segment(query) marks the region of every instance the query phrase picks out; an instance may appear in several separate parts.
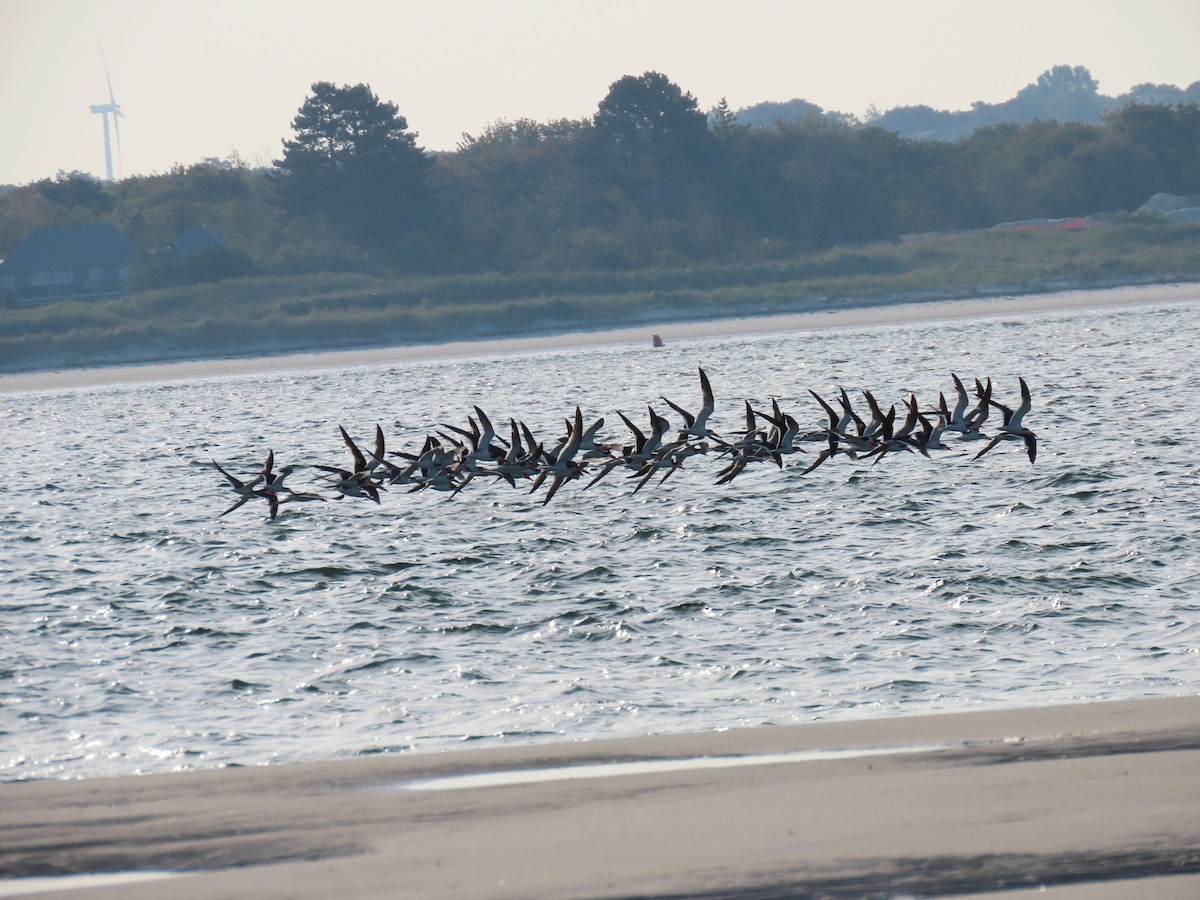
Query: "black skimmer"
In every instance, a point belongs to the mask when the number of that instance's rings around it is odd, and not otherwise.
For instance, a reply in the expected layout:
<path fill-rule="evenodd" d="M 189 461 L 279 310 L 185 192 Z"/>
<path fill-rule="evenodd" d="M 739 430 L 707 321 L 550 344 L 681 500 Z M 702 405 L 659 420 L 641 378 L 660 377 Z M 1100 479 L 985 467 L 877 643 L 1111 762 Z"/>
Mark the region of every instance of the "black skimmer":
<path fill-rule="evenodd" d="M 592 460 L 608 460 L 612 455 L 607 445 L 597 442 L 596 437 L 599 431 L 605 425 L 605 419 L 600 417 L 583 431 L 579 446 L 580 460 L 585 463 Z"/>
<path fill-rule="evenodd" d="M 805 475 L 813 471 L 824 462 L 840 453 L 853 455 L 853 451 L 840 447 L 839 441 L 844 429 L 849 427 L 849 423 L 853 421 L 849 415 L 839 416 L 830 404 L 814 391 L 810 389 L 810 393 L 818 402 L 826 413 L 828 420 L 828 427 L 824 430 L 827 446 L 820 451 L 814 461 L 802 471 L 800 475 Z M 848 399 L 843 389 L 842 394 L 844 399 L 843 407 L 849 409 Z"/>
<path fill-rule="evenodd" d="M 280 506 L 287 503 L 317 501 L 326 502 L 327 498 L 317 493 L 290 491 L 282 496 L 275 495 L 273 490 L 271 494 L 276 497 L 275 502 L 271 502 L 271 497 L 267 498 L 270 505 L 270 517 L 272 520 L 276 518 Z"/>
<path fill-rule="evenodd" d="M 973 459 L 978 459 L 988 452 L 1002 440 L 1023 440 L 1031 464 L 1035 462 L 1037 453 L 1037 436 L 1033 431 L 1023 426 L 1023 420 L 1031 407 L 1031 395 L 1028 387 L 1022 376 L 1019 380 L 1021 391 L 1021 404 L 1014 410 L 990 399 L 990 379 L 988 386 L 989 402 L 1001 410 L 1004 420 L 990 441 Z"/>
<path fill-rule="evenodd" d="M 922 455 L 930 458 L 929 450 L 947 450 L 951 448 L 941 442 L 941 437 L 945 429 L 945 421 L 940 418 L 937 425 L 932 424 L 931 420 L 922 414 L 918 416 L 922 426 L 921 430 L 913 435 L 913 444 Z"/>
<path fill-rule="evenodd" d="M 510 419 L 510 435 L 509 446 L 503 456 L 495 460 L 492 469 L 483 470 L 483 474 L 490 474 L 504 479 L 511 486 L 515 488 L 517 478 L 530 478 L 535 470 L 531 462 L 527 449 L 522 443 L 519 426 L 515 419 Z"/>
<path fill-rule="evenodd" d="M 426 439 L 419 455 L 399 454 L 404 458 L 408 458 L 413 464 L 413 470 L 407 479 L 413 486 L 409 492 L 419 491 L 431 488 L 443 491 L 451 491 L 456 495 L 466 483 L 456 477 L 460 470 L 460 464 L 467 451 L 465 445 L 453 442 L 450 447 L 442 445 L 438 439 L 431 435 Z"/>
<path fill-rule="evenodd" d="M 272 521 L 277 517 L 279 506 L 287 502 L 301 502 L 313 500 L 324 501 L 325 497 L 314 493 L 298 492 L 284 485 L 284 480 L 298 467 L 294 466 L 286 466 L 277 471 L 274 470 L 274 452 L 270 451 L 259 473 L 252 480 L 244 481 L 232 475 L 213 458 L 212 464 L 221 473 L 235 493 L 239 495 L 237 500 L 229 507 L 219 514 L 219 518 L 237 509 L 252 499 L 261 499 L 267 501 L 269 508 L 269 517 Z"/>
<path fill-rule="evenodd" d="M 913 433 L 919 418 L 918 404 L 915 395 L 910 395 L 907 407 L 906 418 L 899 428 L 894 428 L 895 406 L 891 407 L 881 423 L 881 438 L 874 449 L 864 455 L 863 460 L 874 455 L 876 464 L 888 453 L 903 451 L 912 452 L 914 445 Z"/>
<path fill-rule="evenodd" d="M 944 396 L 942 394 L 941 407 L 938 412 L 945 420 L 944 430 L 950 432 L 964 435 L 971 430 L 971 423 L 967 421 L 965 417 L 970 402 L 970 398 L 960 378 L 953 371 L 951 375 L 955 386 L 956 397 L 955 404 L 952 410 L 947 409 Z"/>
<path fill-rule="evenodd" d="M 659 468 L 668 463 L 669 467 L 658 482 L 660 485 L 676 471 L 682 467 L 686 459 L 694 455 L 699 455 L 707 454 L 710 448 L 708 442 L 703 441 L 695 443 L 683 441 L 681 445 L 662 455 Z M 637 487 L 635 491 L 648 481 L 650 476 L 648 474 Z"/>
<path fill-rule="evenodd" d="M 982 425 L 989 417 L 992 389 L 992 383 L 989 376 L 986 385 L 976 378 L 975 384 L 977 403 L 963 415 L 963 421 L 967 424 L 967 429 L 961 437 L 966 440 L 976 440 L 988 438 L 981 431 Z"/>
<path fill-rule="evenodd" d="M 380 504 L 379 489 L 382 486 L 374 481 L 372 476 L 373 470 L 384 460 L 380 458 L 369 465 L 364 455 L 343 427 L 339 428 L 343 441 L 352 454 L 353 470 L 318 464 L 313 467 L 335 476 L 329 479 L 338 493 L 333 499 L 338 500 L 347 497 L 365 497 Z M 377 424 L 377 444 L 382 437 L 382 431 Z"/>
<path fill-rule="evenodd" d="M 621 412 L 617 412 L 634 437 L 634 444 L 623 446 L 620 452 L 604 463 L 597 474 L 584 488 L 589 488 L 618 466 L 624 466 L 639 474 L 661 449 L 663 438 L 670 428 L 669 420 L 655 412 L 652 407 L 648 406 L 650 421 L 651 433 L 648 437 Z"/>
<path fill-rule="evenodd" d="M 688 440 L 681 436 L 675 440 L 661 446 L 646 462 L 640 470 L 628 477 L 641 479 L 634 489 L 633 494 L 639 492 L 660 469 L 668 468 L 659 483 L 663 482 L 676 469 L 680 467 L 687 456 L 692 454 L 687 449 L 690 445 Z"/>
<path fill-rule="evenodd" d="M 766 430 L 758 426 L 757 419 L 758 414 L 752 407 L 750 400 L 745 400 L 745 426 L 737 439 L 726 443 L 718 457 L 728 455 L 732 457 L 727 466 L 718 473 L 717 484 L 725 484 L 730 482 L 740 474 L 751 462 L 759 462 L 767 458 L 766 454 L 769 448 L 769 438 Z M 778 412 L 777 402 L 773 400 L 774 409 Z"/>
<path fill-rule="evenodd" d="M 843 414 L 838 420 L 836 431 L 842 435 L 850 435 L 850 426 L 855 425 L 857 437 L 862 437 L 866 430 L 866 424 L 853 409 L 848 395 L 844 387 L 839 387 L 839 400 L 843 410 Z"/>
<path fill-rule="evenodd" d="M 707 372 L 700 366 L 701 404 L 694 413 L 663 398 L 685 421 L 676 434 L 668 420 L 648 406 L 651 427 L 642 430 L 623 413 L 618 413 L 632 435 L 631 444 L 609 444 L 598 438 L 605 421 L 600 417 L 585 428 L 580 406 L 566 422 L 566 433 L 548 453 L 524 423 L 510 417 L 507 439 L 497 436 L 483 408 L 474 405 L 468 429 L 449 425 L 429 436 L 418 453 L 387 452 L 383 428 L 376 424 L 373 452 L 363 453 L 343 426 L 338 430 L 353 459 L 351 467 L 313 465 L 339 492 L 331 498 L 366 497 L 377 503 L 386 486 L 405 482 L 414 491 L 432 489 L 456 495 L 481 474 L 503 479 L 516 488 L 519 478 L 532 481 L 531 494 L 548 484 L 542 503 L 547 505 L 562 485 L 590 470 L 590 488 L 617 467 L 626 468 L 636 482 L 635 494 L 657 477 L 659 485 L 685 465 L 687 458 L 711 452 L 723 460 L 717 483 L 728 484 L 753 462 L 773 461 L 783 469 L 786 456 L 803 452 L 802 442 L 821 442 L 818 454 L 801 474 L 808 474 L 838 453 L 854 458 L 875 457 L 873 464 L 889 453 L 916 451 L 929 458 L 932 451 L 948 449 L 943 438 L 948 433 L 987 442 L 973 459 L 986 455 L 1002 440 L 1023 440 L 1031 463 L 1036 460 L 1038 437 L 1023 424 L 1031 405 L 1029 387 L 1021 377 L 1021 404 L 1013 410 L 993 398 L 992 380 L 975 379 L 974 405 L 961 379 L 952 371 L 956 397 L 952 407 L 940 392 L 936 409 L 921 411 L 912 393 L 903 404 L 905 419 L 897 426 L 900 403 L 884 409 L 870 390 L 861 391 L 871 415 L 867 423 L 854 411 L 845 387 L 838 387 L 841 410 L 810 390 L 826 415 L 825 426 L 802 433 L 796 418 L 782 410 L 778 400 L 771 399 L 769 413 L 745 400 L 745 427 L 726 440 L 717 436 L 709 426 L 715 405 Z M 258 474 L 238 478 L 213 458 L 212 462 L 236 496 L 222 517 L 255 498 L 267 501 L 272 519 L 284 503 L 326 500 L 319 494 L 296 491 L 285 482 L 299 466 L 275 467 L 274 453 L 270 450 Z M 980 432 L 993 406 L 1003 414 L 1003 425 L 989 438 Z M 385 459 L 385 455 L 406 460 L 402 466 Z"/>
<path fill-rule="evenodd" d="M 217 516 L 221 517 L 237 509 L 252 499 L 260 498 L 270 501 L 274 494 L 268 490 L 256 487 L 264 480 L 264 474 L 273 464 L 273 451 L 269 451 L 267 460 L 259 474 L 249 481 L 244 481 L 232 475 L 213 458 L 211 463 L 223 476 L 238 498 L 233 504 Z"/>
<path fill-rule="evenodd" d="M 565 440 L 556 450 L 550 461 L 542 466 L 530 491 L 535 492 L 547 479 L 551 479 L 551 484 L 543 501 L 543 505 L 547 504 L 563 483 L 579 476 L 582 471 L 582 465 L 574 459 L 579 450 L 584 432 L 580 407 L 577 404 L 570 431 Z"/>
<path fill-rule="evenodd" d="M 467 448 L 460 462 L 461 469 L 468 474 L 483 474 L 479 464 L 494 462 L 506 456 L 505 449 L 495 443 L 497 437 L 491 422 L 484 411 L 477 405 L 473 407 L 476 417 L 468 417 L 470 431 L 449 425 L 443 426 L 467 438 L 470 445 L 461 445 Z"/>
<path fill-rule="evenodd" d="M 681 439 L 696 439 L 703 440 L 707 438 L 723 443 L 720 437 L 708 428 L 707 423 L 715 408 L 715 402 L 709 379 L 702 366 L 699 371 L 701 389 L 701 405 L 695 414 L 691 413 L 664 397 L 661 398 L 684 419 L 685 424 L 679 435 Z"/>
<path fill-rule="evenodd" d="M 800 426 L 795 418 L 781 410 L 777 401 L 772 399 L 772 414 L 759 413 L 771 423 L 772 429 L 766 438 L 765 452 L 768 457 L 774 460 L 779 468 L 783 468 L 783 456 L 805 452 L 795 444 L 800 435 Z"/>

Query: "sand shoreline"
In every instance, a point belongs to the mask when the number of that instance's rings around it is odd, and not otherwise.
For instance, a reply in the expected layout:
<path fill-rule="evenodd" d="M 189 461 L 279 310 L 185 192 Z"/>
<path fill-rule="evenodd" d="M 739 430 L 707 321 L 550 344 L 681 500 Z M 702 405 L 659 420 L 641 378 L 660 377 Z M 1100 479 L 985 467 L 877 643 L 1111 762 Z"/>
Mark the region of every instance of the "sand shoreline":
<path fill-rule="evenodd" d="M 772 315 L 657 323 L 603 330 L 569 332 L 534 336 L 404 345 L 354 350 L 331 350 L 263 356 L 196 360 L 0 374 L 0 394 L 122 384 L 145 383 L 270 372 L 384 364 L 413 360 L 430 360 L 636 343 L 649 345 L 652 333 L 660 333 L 668 342 L 693 338 L 757 334 L 1016 314 L 1077 308 L 1130 306 L 1200 300 L 1200 283 L 1191 282 L 1074 290 L 959 300 L 938 300 L 870 305 L 852 308 Z"/>
<path fill-rule="evenodd" d="M 64 890 L 41 896 L 214 898 L 255 896 L 324 897 L 719 897 L 947 895 L 1001 889 L 1040 889 L 1061 897 L 1196 896 L 1200 876 L 1200 696 L 737 729 L 721 732 L 442 752 L 156 775 L 0 784 L 0 894 L 20 888 L 20 875 L 161 870 L 194 873 L 170 880 Z M 517 770 L 524 776 L 518 784 L 463 784 L 447 790 L 413 790 L 422 781 Z M 547 777 L 546 770 L 637 761 L 657 767 L 599 777 Z M 698 758 L 723 760 L 719 767 L 686 764 Z M 871 751 L 829 756 L 828 749 Z"/>

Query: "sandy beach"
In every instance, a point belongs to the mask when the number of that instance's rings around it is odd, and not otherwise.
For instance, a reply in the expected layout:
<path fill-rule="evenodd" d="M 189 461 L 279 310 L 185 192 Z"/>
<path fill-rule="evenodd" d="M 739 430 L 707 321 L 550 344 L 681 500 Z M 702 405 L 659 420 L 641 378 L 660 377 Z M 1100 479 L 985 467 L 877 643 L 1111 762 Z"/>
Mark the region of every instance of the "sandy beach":
<path fill-rule="evenodd" d="M 640 325 L 634 327 L 511 338 L 395 346 L 357 350 L 339 350 L 244 358 L 210 359 L 151 364 L 56 370 L 0 375 L 0 393 L 181 380 L 280 371 L 378 365 L 411 360 L 426 360 L 637 343 L 650 344 L 652 334 L 658 333 L 668 342 L 682 339 L 740 335 L 1016 314 L 1076 308 L 1131 306 L 1200 299 L 1200 282 L 1117 287 L 971 299 L 885 304 L 816 312 Z"/>
<path fill-rule="evenodd" d="M 334 897 L 492 898 L 878 896 L 952 896 L 988 891 L 1042 892 L 1057 897 L 1194 897 L 1200 885 L 1200 698 L 1186 697 L 754 728 L 721 732 L 378 757 L 320 763 L 71 781 L 0 784 L 0 896 L 58 887 L 42 896 L 155 898 Z M 171 878 L 71 889 L 73 881 L 16 881 L 17 876 L 126 872 L 188 873 Z"/>

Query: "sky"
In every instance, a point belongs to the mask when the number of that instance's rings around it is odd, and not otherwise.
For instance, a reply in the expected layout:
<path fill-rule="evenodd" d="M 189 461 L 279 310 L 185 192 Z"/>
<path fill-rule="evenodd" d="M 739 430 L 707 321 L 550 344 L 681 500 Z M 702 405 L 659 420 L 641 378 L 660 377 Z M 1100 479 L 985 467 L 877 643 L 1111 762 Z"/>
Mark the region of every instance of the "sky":
<path fill-rule="evenodd" d="M 479 134 L 494 120 L 589 118 L 614 80 L 652 70 L 664 73 L 708 110 L 724 97 L 734 110 L 764 101 L 807 100 L 826 109 L 857 115 L 918 103 L 952 111 L 1007 99 L 1054 65 L 1085 65 L 1110 97 L 1146 82 L 1186 86 L 1200 79 L 1200 3 L 1195 0 L 754 0 L 460 0 L 444 3 L 426 0 L 0 0 L 0 184 L 21 184 L 73 171 L 105 175 L 102 117 L 88 107 L 109 102 L 103 52 L 114 97 L 121 107 L 120 147 L 113 146 L 115 177 L 155 174 L 208 159 L 235 156 L 254 166 L 276 160 L 313 82 L 367 83 L 381 100 L 394 102 L 426 150 L 453 150 L 464 133 Z"/>

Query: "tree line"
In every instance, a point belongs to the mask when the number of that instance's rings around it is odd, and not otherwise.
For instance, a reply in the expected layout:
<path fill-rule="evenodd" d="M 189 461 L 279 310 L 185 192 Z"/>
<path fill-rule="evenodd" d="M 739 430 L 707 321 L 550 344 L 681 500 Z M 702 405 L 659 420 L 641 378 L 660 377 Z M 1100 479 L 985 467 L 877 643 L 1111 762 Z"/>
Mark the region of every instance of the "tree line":
<path fill-rule="evenodd" d="M 464 134 L 454 152 L 426 152 L 395 104 L 377 97 L 368 85 L 314 84 L 299 109 L 279 159 L 262 168 L 235 159 L 216 160 L 107 184 L 73 172 L 0 193 L 0 257 L 37 226 L 106 221 L 131 237 L 146 252 L 145 287 L 234 276 L 349 271 L 378 275 L 640 269 L 705 263 L 763 262 L 848 243 L 893 239 L 905 233 L 979 228 L 1006 221 L 1134 210 L 1155 193 L 1200 194 L 1200 110 L 1195 103 L 1136 102 L 1110 109 L 1096 122 L 1042 120 L 987 123 L 954 141 L 908 137 L 880 123 L 812 112 L 796 120 L 748 126 L 723 102 L 709 111 L 662 73 L 648 72 L 615 80 L 589 119 L 496 121 L 477 135 Z M 226 246 L 197 266 L 166 265 L 163 249 L 190 224 L 203 224 L 223 236 Z"/>
<path fill-rule="evenodd" d="M 898 106 L 883 112 L 873 108 L 865 115 L 865 122 L 911 138 L 942 140 L 960 140 L 983 126 L 1004 123 L 1026 124 L 1035 120 L 1100 124 L 1106 114 L 1127 105 L 1174 105 L 1200 102 L 1200 80 L 1183 89 L 1169 84 L 1142 83 L 1115 97 L 1100 94 L 1098 82 L 1084 66 L 1058 65 L 1047 70 L 1008 99 L 998 103 L 974 102 L 968 109 L 956 111 L 937 109 L 924 104 Z M 802 98 L 785 102 L 763 102 L 738 111 L 738 122 L 751 125 L 769 125 L 779 120 L 796 121 L 817 114 L 854 123 L 856 117 L 823 108 Z"/>

